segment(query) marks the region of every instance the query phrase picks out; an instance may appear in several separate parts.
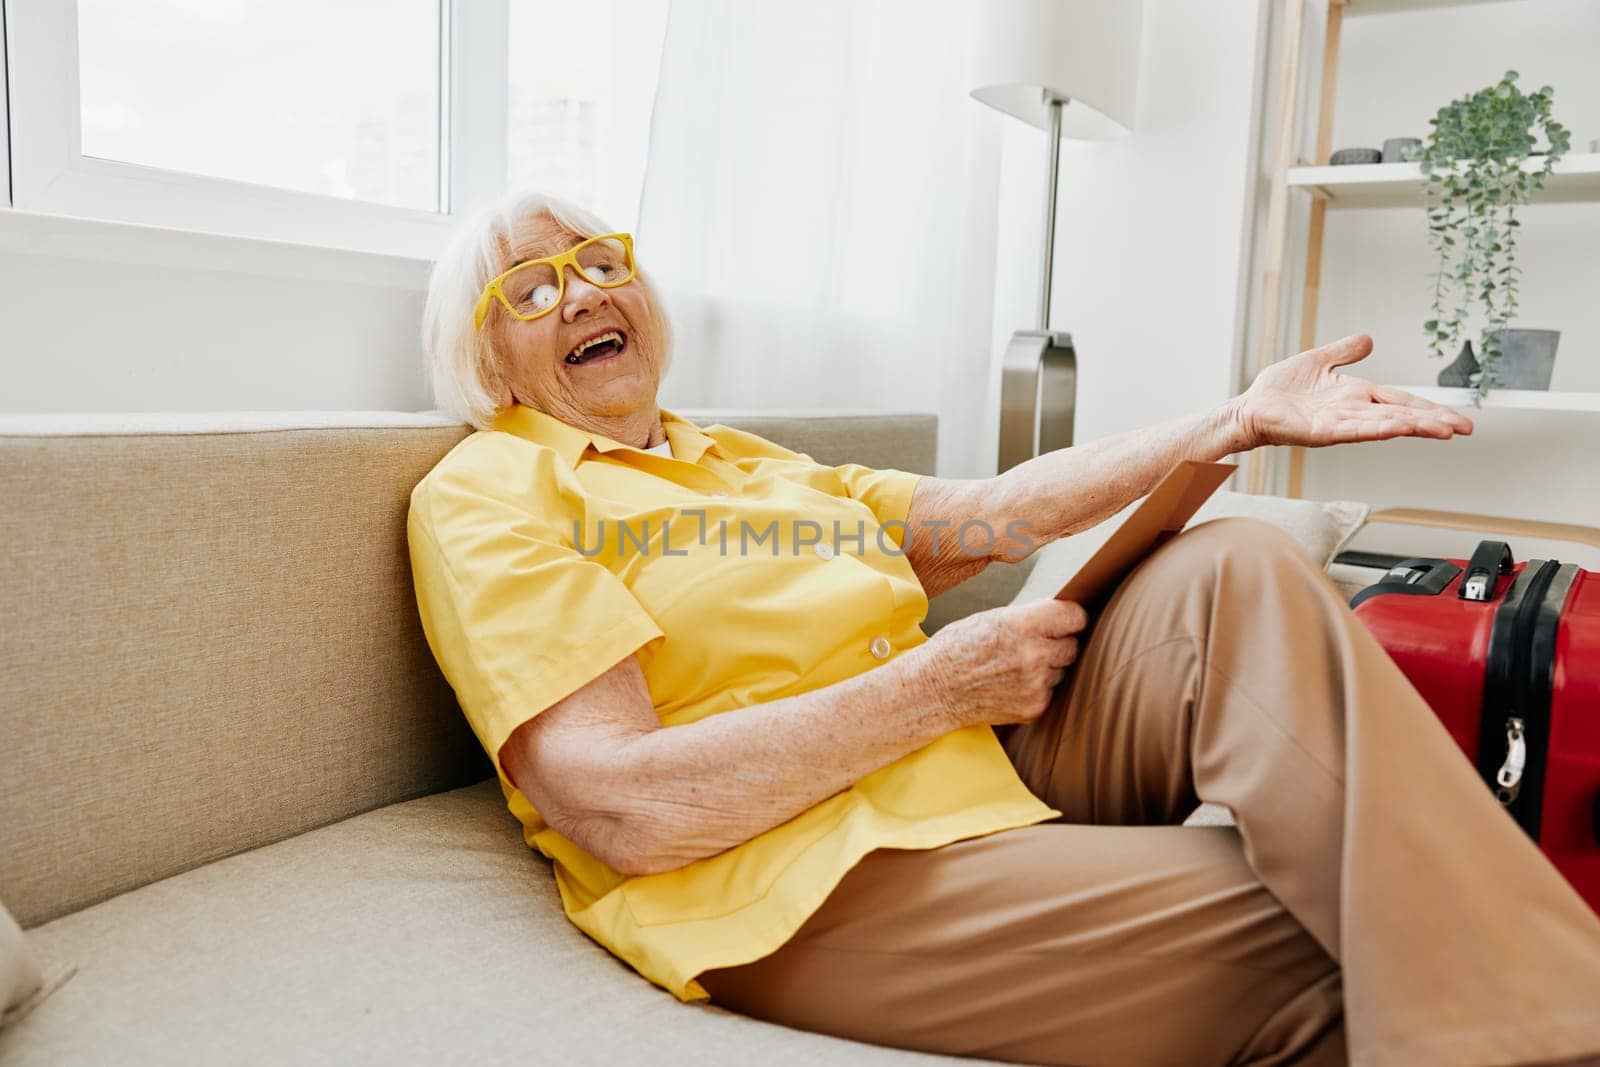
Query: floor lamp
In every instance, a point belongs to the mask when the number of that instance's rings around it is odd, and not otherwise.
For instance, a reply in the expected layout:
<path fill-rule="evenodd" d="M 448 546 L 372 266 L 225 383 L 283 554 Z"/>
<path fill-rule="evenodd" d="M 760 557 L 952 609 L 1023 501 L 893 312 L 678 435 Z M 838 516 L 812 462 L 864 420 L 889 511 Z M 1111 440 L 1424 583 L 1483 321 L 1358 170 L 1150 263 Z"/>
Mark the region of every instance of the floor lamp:
<path fill-rule="evenodd" d="M 973 54 L 971 95 L 983 103 L 1048 132 L 1049 156 L 1037 328 L 1015 331 L 1002 360 L 998 469 L 1002 472 L 1035 455 L 1072 445 L 1076 387 L 1076 354 L 1070 334 L 1049 326 L 1060 149 L 1062 138 L 1105 140 L 1129 135 L 1134 123 L 1142 0 L 990 0 L 984 6 Z"/>

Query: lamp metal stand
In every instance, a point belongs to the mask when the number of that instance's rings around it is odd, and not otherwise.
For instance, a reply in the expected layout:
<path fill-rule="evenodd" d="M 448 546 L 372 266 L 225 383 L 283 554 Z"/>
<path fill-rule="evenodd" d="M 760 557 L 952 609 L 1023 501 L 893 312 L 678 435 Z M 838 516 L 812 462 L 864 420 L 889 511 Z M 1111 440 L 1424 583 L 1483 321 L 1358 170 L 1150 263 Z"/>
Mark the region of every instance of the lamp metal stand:
<path fill-rule="evenodd" d="M 1049 328 L 1062 119 L 1063 99 L 1051 100 L 1049 160 L 1037 329 L 1015 332 L 1002 359 L 998 467 L 1000 473 L 1038 454 L 1071 446 L 1074 432 L 1076 384 L 1076 353 L 1069 333 Z"/>

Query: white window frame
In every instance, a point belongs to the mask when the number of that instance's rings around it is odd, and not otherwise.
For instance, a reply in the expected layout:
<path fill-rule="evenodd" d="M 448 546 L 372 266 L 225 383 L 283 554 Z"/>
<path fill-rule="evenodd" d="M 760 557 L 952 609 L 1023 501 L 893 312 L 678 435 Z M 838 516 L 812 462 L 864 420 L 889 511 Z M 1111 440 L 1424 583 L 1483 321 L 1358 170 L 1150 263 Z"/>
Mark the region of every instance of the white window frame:
<path fill-rule="evenodd" d="M 4 147 L 10 163 L 10 204 L 18 210 L 107 220 L 424 259 L 434 259 L 458 217 L 504 189 L 507 169 L 507 52 L 508 0 L 440 0 L 440 105 L 440 199 L 449 211 L 426 211 L 282 189 L 258 184 L 83 156 L 79 86 L 77 6 L 73 0 L 4 0 L 3 54 L 13 103 Z"/>
<path fill-rule="evenodd" d="M 3 196 L 0 200 L 0 206 L 8 207 L 13 203 L 12 196 L 9 103 L 8 89 L 9 77 L 7 62 L 7 39 L 4 15 L 4 0 L 0 0 L 0 162 L 5 162 Z"/>

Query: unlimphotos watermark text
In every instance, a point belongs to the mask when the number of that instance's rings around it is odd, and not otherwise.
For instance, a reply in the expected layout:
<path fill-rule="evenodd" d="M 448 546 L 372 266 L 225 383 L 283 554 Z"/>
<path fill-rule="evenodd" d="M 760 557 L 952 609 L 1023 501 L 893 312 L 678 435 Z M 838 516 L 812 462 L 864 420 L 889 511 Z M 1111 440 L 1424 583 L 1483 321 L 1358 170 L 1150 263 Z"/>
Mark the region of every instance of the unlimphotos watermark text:
<path fill-rule="evenodd" d="M 905 556 L 913 542 L 913 523 L 894 519 L 869 529 L 865 520 L 857 520 L 853 530 L 836 518 L 829 528 L 811 519 L 771 520 L 760 526 L 746 518 L 710 522 L 706 510 L 684 508 L 676 514 L 696 520 L 690 528 L 669 518 L 597 522 L 588 530 L 582 520 L 574 520 L 574 546 L 587 559 L 612 551 L 617 556 L 689 556 L 692 549 L 714 545 L 719 555 L 793 555 L 825 545 L 836 555 L 850 546 L 857 555 L 866 555 L 870 541 L 882 555 Z M 956 525 L 947 520 L 920 520 L 915 526 L 929 531 L 929 550 L 936 555 L 953 539 L 959 553 L 974 558 L 991 556 L 1000 538 L 989 522 L 975 519 Z M 1021 558 L 1031 554 L 1036 544 L 1028 534 L 1029 524 L 1024 520 L 1011 520 L 1003 527 L 1008 556 Z"/>

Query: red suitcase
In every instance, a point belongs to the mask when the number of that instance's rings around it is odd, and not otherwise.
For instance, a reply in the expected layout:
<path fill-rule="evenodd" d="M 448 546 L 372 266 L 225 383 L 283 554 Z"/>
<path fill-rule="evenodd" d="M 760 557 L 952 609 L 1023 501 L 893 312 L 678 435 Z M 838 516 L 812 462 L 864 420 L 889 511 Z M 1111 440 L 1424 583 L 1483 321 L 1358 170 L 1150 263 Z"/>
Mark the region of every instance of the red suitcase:
<path fill-rule="evenodd" d="M 1600 574 L 1548 559 L 1517 564 L 1505 542 L 1483 541 L 1470 560 L 1418 558 L 1395 560 L 1384 578 L 1353 596 L 1350 606 L 1434 710 L 1513 819 L 1525 830 L 1590 905 L 1600 913 Z"/>

